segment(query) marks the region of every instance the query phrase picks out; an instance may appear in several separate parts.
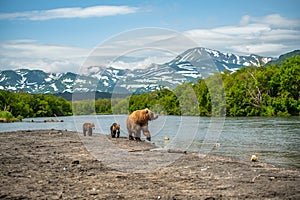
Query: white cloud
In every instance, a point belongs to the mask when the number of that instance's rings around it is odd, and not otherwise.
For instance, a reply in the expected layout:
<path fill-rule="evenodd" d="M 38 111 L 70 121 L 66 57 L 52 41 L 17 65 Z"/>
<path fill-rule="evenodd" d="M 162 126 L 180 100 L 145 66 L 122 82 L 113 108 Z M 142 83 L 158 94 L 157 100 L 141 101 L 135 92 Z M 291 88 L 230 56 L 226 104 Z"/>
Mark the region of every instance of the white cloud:
<path fill-rule="evenodd" d="M 91 66 L 107 66 L 111 63 L 114 67 L 125 68 L 144 67 L 149 64 L 154 63 L 161 63 L 169 61 L 177 55 L 190 48 L 198 46 L 219 50 L 225 52 L 241 55 L 258 54 L 264 56 L 276 56 L 300 48 L 300 26 L 296 23 L 297 19 L 290 19 L 282 17 L 278 15 L 271 15 L 260 18 L 261 22 L 257 18 L 249 16 L 244 16 L 241 20 L 239 25 L 217 27 L 210 29 L 198 29 L 188 30 L 182 33 L 167 29 L 151 28 L 146 28 L 133 30 L 121 33 L 112 37 L 105 41 L 98 47 L 93 50 L 71 46 L 44 44 L 31 40 L 20 40 L 8 41 L 0 43 L 0 70 L 10 68 L 14 69 L 21 68 L 42 69 L 46 71 L 61 72 L 70 71 L 77 72 L 85 69 Z M 276 23 L 273 20 L 277 18 L 282 20 Z"/>
<path fill-rule="evenodd" d="M 278 56 L 291 50 L 299 49 L 300 45 L 300 19 L 293 19 L 285 18 L 277 14 L 273 14 L 260 18 L 252 17 L 247 15 L 242 17 L 240 21 L 240 25 L 219 27 L 211 29 L 197 29 L 185 31 L 184 34 L 197 42 L 201 46 L 227 52 L 241 54 L 259 54 L 265 56 Z"/>
<path fill-rule="evenodd" d="M 241 21 L 241 24 L 246 24 L 254 22 L 255 23 L 266 24 L 272 27 L 279 28 L 277 27 L 284 28 L 291 28 L 300 27 L 300 20 L 299 18 L 293 19 L 283 17 L 278 14 L 273 14 L 263 17 L 258 17 L 244 16 Z"/>
<path fill-rule="evenodd" d="M 265 25 L 261 24 L 248 24 L 250 25 L 242 26 L 228 26 L 212 29 L 212 31 L 216 33 L 220 33 L 225 35 L 236 36 L 240 36 L 247 35 L 245 36 L 252 35 L 257 35 L 263 32 L 267 32 L 271 30 L 271 28 Z"/>
<path fill-rule="evenodd" d="M 33 40 L 11 40 L 13 41 L 8 41 L 1 43 L 0 44 L 0 48 L 1 52 L 0 55 L 9 57 L 11 56 L 15 57 L 30 58 L 36 57 L 37 58 L 41 57 L 56 58 L 60 59 L 61 58 L 65 58 L 66 56 L 70 58 L 77 57 L 81 55 L 87 54 L 87 50 L 82 48 L 70 46 L 53 45 L 47 44 L 42 44 L 37 42 Z"/>
<path fill-rule="evenodd" d="M 143 69 L 154 63 L 156 64 L 163 63 L 167 61 L 166 59 L 162 59 L 162 60 L 158 57 L 147 57 L 147 58 L 134 62 L 129 62 L 118 60 L 112 63 L 109 65 L 115 68 L 132 69 Z"/>
<path fill-rule="evenodd" d="M 82 63 L 89 53 L 89 50 L 77 47 L 68 46 L 52 45 L 42 44 L 32 40 L 16 40 L 12 41 L 8 41 L 0 43 L 0 58 L 1 68 L 5 69 L 9 68 L 14 69 L 19 68 L 42 69 L 46 71 L 58 72 L 71 71 L 78 71 Z"/>
<path fill-rule="evenodd" d="M 244 15 L 240 21 L 240 25 L 244 26 L 248 24 L 251 18 L 251 16 L 247 15 L 245 15 L 245 17 Z"/>
<path fill-rule="evenodd" d="M 178 55 L 189 48 L 196 47 L 198 43 L 196 43 L 182 34 L 169 29 L 153 28 L 144 28 L 142 29 L 136 29 L 116 35 L 107 40 L 89 54 L 82 67 L 83 73 L 85 73 L 85 70 L 91 66 L 105 66 L 112 65 L 118 68 L 143 68 L 147 66 L 147 64 L 155 63 L 160 64 L 171 60 Z"/>
<path fill-rule="evenodd" d="M 240 52 L 244 54 L 248 54 L 251 52 L 255 52 L 255 54 L 272 54 L 276 53 L 281 50 L 286 48 L 288 47 L 282 44 L 262 43 L 261 44 L 257 44 L 241 45 L 232 46 L 232 49 L 235 51 Z"/>
<path fill-rule="evenodd" d="M 66 18 L 81 18 L 100 17 L 117 15 L 134 13 L 138 11 L 138 7 L 120 6 L 92 6 L 94 7 L 79 8 L 81 7 L 67 8 L 61 8 L 49 10 L 38 10 L 25 12 L 5 13 L 0 14 L 0 20 L 7 20 L 5 19 L 14 20 L 40 20 L 38 21 L 46 20 Z"/>

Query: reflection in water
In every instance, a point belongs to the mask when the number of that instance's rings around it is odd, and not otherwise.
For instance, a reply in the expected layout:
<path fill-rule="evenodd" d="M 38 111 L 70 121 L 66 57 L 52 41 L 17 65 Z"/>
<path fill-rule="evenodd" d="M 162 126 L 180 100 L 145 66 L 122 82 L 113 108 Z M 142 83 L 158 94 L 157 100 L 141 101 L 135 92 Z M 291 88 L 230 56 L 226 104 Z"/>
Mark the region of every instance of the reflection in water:
<path fill-rule="evenodd" d="M 300 117 L 276 118 L 256 117 L 234 118 L 226 118 L 222 131 L 219 137 L 205 144 L 203 142 L 207 136 L 209 126 L 212 118 L 198 117 L 168 116 L 160 116 L 158 120 L 150 122 L 150 130 L 152 137 L 152 142 L 162 148 L 168 148 L 187 149 L 191 151 L 203 152 L 205 147 L 208 146 L 212 153 L 224 156 L 236 157 L 243 160 L 249 160 L 252 154 L 258 155 L 260 161 L 271 163 L 278 165 L 300 168 Z M 125 122 L 127 117 L 126 115 L 90 115 L 88 116 L 79 116 L 59 117 L 63 122 L 36 123 L 28 122 L 20 122 L 16 123 L 0 124 L 0 132 L 22 130 L 55 129 L 59 129 L 76 131 L 81 132 L 83 122 L 94 122 L 96 126 L 95 133 L 99 133 L 110 134 L 110 127 L 113 122 L 121 124 L 121 136 L 127 136 L 126 126 Z M 33 119 L 42 121 L 46 118 L 37 118 Z M 171 139 L 167 141 L 164 139 L 166 136 Z M 29 121 L 32 119 L 26 119 L 23 121 Z"/>

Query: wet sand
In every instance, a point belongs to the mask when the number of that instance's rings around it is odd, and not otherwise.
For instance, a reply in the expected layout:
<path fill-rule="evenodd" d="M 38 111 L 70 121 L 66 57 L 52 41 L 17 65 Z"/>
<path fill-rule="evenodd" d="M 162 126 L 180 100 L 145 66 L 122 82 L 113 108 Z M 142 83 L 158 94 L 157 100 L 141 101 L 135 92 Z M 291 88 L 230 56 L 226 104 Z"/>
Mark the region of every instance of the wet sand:
<path fill-rule="evenodd" d="M 179 156 L 176 160 L 155 170 L 147 172 L 135 172 L 123 170 L 108 164 L 93 156 L 85 147 L 85 141 L 95 141 L 107 136 L 94 135 L 90 138 L 83 138 L 80 133 L 56 130 L 36 130 L 31 131 L 1 132 L 0 137 L 1 144 L 0 149 L 0 199 L 300 199 L 300 170 L 281 168 L 261 162 L 241 161 L 236 159 L 212 155 L 200 156 L 196 153 L 186 152 L 160 152 L 160 155 Z M 150 150 L 156 147 L 150 143 L 130 141 L 125 138 L 118 138 L 110 141 L 125 151 L 128 158 L 127 162 L 136 155 L 152 158 L 157 157 L 157 152 Z M 146 162 L 151 163 L 151 159 Z"/>

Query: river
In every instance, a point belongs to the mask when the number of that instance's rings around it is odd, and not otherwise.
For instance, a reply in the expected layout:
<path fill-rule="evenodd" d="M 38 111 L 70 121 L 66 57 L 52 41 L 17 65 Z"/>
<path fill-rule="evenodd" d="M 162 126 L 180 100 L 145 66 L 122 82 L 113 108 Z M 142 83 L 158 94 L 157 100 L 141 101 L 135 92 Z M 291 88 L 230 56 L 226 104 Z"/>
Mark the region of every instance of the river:
<path fill-rule="evenodd" d="M 149 126 L 152 137 L 152 142 L 162 148 L 173 148 L 200 152 L 203 153 L 211 153 L 220 155 L 233 157 L 244 160 L 250 160 L 251 155 L 257 155 L 260 161 L 269 163 L 285 167 L 300 168 L 300 117 L 262 117 L 224 118 L 195 117 L 177 116 L 160 116 L 157 120 L 149 122 Z M 78 116 L 58 117 L 64 122 L 50 122 L 44 123 L 43 121 L 50 118 L 36 118 L 24 119 L 23 122 L 5 123 L 0 123 L 0 132 L 5 132 L 21 130 L 56 129 L 77 131 L 81 132 L 83 122 L 94 122 L 96 126 L 94 133 L 99 133 L 110 134 L 110 127 L 113 122 L 118 122 L 121 126 L 121 136 L 127 136 L 126 125 L 126 115 L 87 115 L 85 116 Z M 166 136 L 170 140 L 165 140 Z M 33 119 L 35 123 L 31 122 Z"/>

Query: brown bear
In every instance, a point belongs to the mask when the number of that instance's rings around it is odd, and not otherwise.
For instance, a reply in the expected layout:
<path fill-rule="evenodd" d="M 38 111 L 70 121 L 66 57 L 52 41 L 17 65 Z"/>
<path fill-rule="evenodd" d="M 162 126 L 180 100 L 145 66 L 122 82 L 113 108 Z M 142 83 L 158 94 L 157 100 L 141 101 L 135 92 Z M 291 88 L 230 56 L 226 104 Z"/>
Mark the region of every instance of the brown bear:
<path fill-rule="evenodd" d="M 110 128 L 112 138 L 116 138 L 115 137 L 119 138 L 120 134 L 120 125 L 116 123 L 113 123 Z"/>
<path fill-rule="evenodd" d="M 148 129 L 148 121 L 154 120 L 158 118 L 158 115 L 155 114 L 150 110 L 146 108 L 146 109 L 141 110 L 137 110 L 130 114 L 127 119 L 126 124 L 129 136 L 129 140 L 134 140 L 141 141 L 140 136 L 141 138 L 141 131 L 143 131 L 143 133 L 148 141 L 151 141 L 151 137 L 150 133 Z M 133 136 L 134 133 L 134 138 Z"/>
<path fill-rule="evenodd" d="M 95 129 L 95 127 L 94 123 L 84 123 L 83 126 L 83 135 L 86 136 L 86 132 L 88 132 L 88 135 L 91 136 L 92 136 L 92 129 Z"/>

